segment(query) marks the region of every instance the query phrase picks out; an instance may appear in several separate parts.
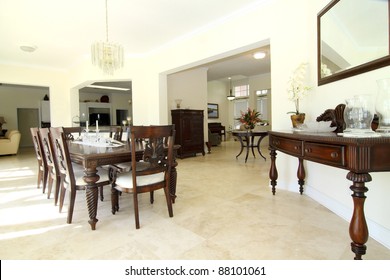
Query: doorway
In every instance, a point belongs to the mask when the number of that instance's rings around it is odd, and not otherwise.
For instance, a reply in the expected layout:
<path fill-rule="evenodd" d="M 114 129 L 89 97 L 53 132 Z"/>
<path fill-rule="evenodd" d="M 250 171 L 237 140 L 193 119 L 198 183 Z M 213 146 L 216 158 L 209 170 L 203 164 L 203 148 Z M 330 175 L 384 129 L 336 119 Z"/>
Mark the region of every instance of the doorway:
<path fill-rule="evenodd" d="M 19 130 L 21 134 L 20 147 L 33 147 L 33 144 L 31 136 L 30 128 L 33 127 L 39 127 L 39 109 L 33 108 L 17 108 L 17 114 L 18 130 Z"/>

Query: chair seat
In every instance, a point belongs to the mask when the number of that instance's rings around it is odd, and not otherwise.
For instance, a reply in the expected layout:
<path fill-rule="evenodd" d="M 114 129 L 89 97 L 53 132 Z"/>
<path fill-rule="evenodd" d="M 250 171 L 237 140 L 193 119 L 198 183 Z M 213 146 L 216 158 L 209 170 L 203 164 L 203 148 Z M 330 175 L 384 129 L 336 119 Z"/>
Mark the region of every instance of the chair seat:
<path fill-rule="evenodd" d="M 125 162 L 123 163 L 115 164 L 115 166 L 119 171 L 120 172 L 129 172 L 131 169 L 131 162 Z"/>
<path fill-rule="evenodd" d="M 138 176 L 137 179 L 137 184 L 138 186 L 142 186 L 149 185 L 161 182 L 165 181 L 164 180 L 165 172 L 160 172 L 162 173 L 150 174 L 152 175 Z M 132 189 L 133 187 L 133 178 L 132 173 L 121 173 L 123 174 L 118 174 L 116 181 L 116 186 L 115 186 L 117 190 L 122 191 L 125 189 Z"/>

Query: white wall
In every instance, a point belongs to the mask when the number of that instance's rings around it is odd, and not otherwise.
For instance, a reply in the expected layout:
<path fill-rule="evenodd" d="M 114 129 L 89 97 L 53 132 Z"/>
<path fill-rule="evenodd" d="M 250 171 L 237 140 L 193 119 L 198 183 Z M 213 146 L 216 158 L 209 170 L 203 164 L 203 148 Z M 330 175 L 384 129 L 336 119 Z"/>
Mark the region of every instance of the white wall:
<path fill-rule="evenodd" d="M 52 69 L 35 68 L 12 65 L 0 65 L 0 82 L 4 83 L 37 86 L 49 87 L 51 105 L 50 109 L 51 113 L 51 124 L 54 126 L 62 125 L 67 126 L 71 126 L 70 102 L 70 95 L 71 89 L 69 85 L 69 80 L 66 72 L 52 70 Z M 4 100 L 8 105 L 9 100 Z"/>
<path fill-rule="evenodd" d="M 14 129 L 18 129 L 17 108 L 40 109 L 40 102 L 44 97 L 47 93 L 49 96 L 49 89 L 39 88 L 28 88 L 3 85 L 0 88 L 0 116 L 4 116 L 7 123 L 3 125 L 3 129 L 7 129 L 10 130 Z M 23 135 L 23 137 L 32 137 L 29 135 Z"/>
<path fill-rule="evenodd" d="M 205 142 L 208 141 L 207 126 L 207 68 L 202 67 L 199 68 L 181 72 L 174 74 L 168 75 L 167 80 L 167 90 L 168 110 L 169 114 L 168 119 L 168 123 L 172 123 L 171 119 L 170 110 L 176 109 L 175 99 L 182 99 L 181 105 L 180 109 L 190 109 L 203 110 L 204 114 L 204 136 Z"/>
<path fill-rule="evenodd" d="M 291 73 L 301 62 L 309 61 L 309 71 L 313 88 L 309 97 L 302 101 L 301 107 L 309 119 L 313 119 L 326 109 L 334 107 L 359 91 L 376 92 L 375 80 L 389 76 L 390 67 L 384 68 L 320 87 L 316 87 L 316 15 L 330 0 L 275 0 L 266 1 L 244 14 L 238 15 L 208 30 L 173 44 L 148 57 L 137 59 L 127 59 L 125 68 L 114 75 L 112 79 L 133 80 L 133 90 L 134 120 L 136 124 L 163 123 L 168 122 L 169 110 L 166 75 L 170 74 L 251 49 L 262 45 L 268 40 L 271 46 L 272 129 L 290 129 L 291 124 L 286 112 L 291 111 L 293 104 L 287 100 L 286 84 Z M 0 82 L 22 84 L 31 84 L 49 86 L 51 99 L 54 125 L 64 118 L 70 123 L 72 112 L 72 89 L 89 80 L 104 80 L 104 76 L 91 66 L 89 60 L 71 69 L 66 73 L 4 65 L 0 65 Z M 307 189 L 306 193 L 347 219 L 352 215 L 352 203 L 345 171 L 317 165 L 313 163 L 306 163 L 307 171 Z M 390 210 L 390 204 L 386 202 L 390 190 L 386 184 L 390 179 L 390 173 L 373 174 L 373 182 L 367 184 L 370 190 L 367 194 L 366 213 L 370 229 L 370 235 L 390 248 L 390 220 L 386 217 Z M 297 191 L 296 176 L 297 159 L 278 153 L 279 176 L 278 187 Z M 206 96 L 202 102 L 207 103 Z"/>
<path fill-rule="evenodd" d="M 230 103 L 226 98 L 229 92 L 229 84 L 225 82 L 216 80 L 215 81 L 211 81 L 207 83 L 208 98 L 207 102 L 210 103 L 218 104 L 219 110 L 219 117 L 215 119 L 208 119 L 208 122 L 220 122 L 225 128 L 227 131 L 229 128 L 230 120 L 229 107 Z"/>

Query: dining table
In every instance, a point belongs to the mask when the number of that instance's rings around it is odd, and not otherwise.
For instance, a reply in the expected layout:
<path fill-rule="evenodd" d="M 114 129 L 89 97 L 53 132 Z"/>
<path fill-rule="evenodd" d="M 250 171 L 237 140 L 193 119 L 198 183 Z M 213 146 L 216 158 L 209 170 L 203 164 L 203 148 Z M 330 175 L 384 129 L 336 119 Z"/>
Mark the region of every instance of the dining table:
<path fill-rule="evenodd" d="M 92 230 L 96 230 L 96 225 L 98 221 L 97 217 L 98 197 L 98 188 L 95 183 L 100 179 L 97 167 L 108 166 L 131 161 L 131 144 L 127 141 L 120 143 L 118 142 L 113 144 L 111 143 L 99 145 L 94 145 L 82 142 L 83 141 L 69 141 L 68 145 L 70 157 L 72 162 L 82 165 L 84 169 L 84 176 L 83 178 L 86 183 L 86 200 L 89 218 L 89 223 Z M 170 193 L 172 203 L 174 203 L 176 197 L 177 167 L 176 156 L 174 158 L 174 163 L 171 170 Z M 136 159 L 137 161 L 142 159 L 144 150 L 144 144 L 141 140 L 136 147 Z M 175 156 L 176 152 L 180 145 L 174 145 L 174 154 Z M 110 174 L 110 178 L 113 178 L 113 174 Z"/>

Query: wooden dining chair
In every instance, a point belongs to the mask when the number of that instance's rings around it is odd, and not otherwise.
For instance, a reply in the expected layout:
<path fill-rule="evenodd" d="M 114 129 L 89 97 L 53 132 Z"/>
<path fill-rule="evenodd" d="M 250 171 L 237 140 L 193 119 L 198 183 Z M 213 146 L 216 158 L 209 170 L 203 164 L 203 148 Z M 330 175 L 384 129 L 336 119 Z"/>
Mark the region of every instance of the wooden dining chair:
<path fill-rule="evenodd" d="M 43 148 L 43 152 L 46 158 L 47 168 L 48 166 L 47 173 L 47 186 L 48 192 L 47 196 L 49 200 L 52 190 L 53 182 L 55 182 L 54 197 L 54 204 L 57 205 L 58 201 L 60 186 L 61 178 L 57 161 L 57 157 L 56 157 L 53 145 L 53 141 L 52 141 L 49 128 L 39 128 L 39 135 L 40 135 Z"/>
<path fill-rule="evenodd" d="M 41 138 L 39 134 L 39 129 L 36 127 L 31 127 L 30 130 L 34 147 L 38 164 L 37 188 L 40 188 L 41 183 L 42 185 L 42 189 L 43 193 L 45 193 L 48 174 L 48 168 L 45 155 L 44 155 L 42 143 Z"/>
<path fill-rule="evenodd" d="M 109 136 L 110 138 L 115 140 L 120 141 L 122 140 L 123 130 L 124 129 L 120 126 L 110 126 Z"/>
<path fill-rule="evenodd" d="M 172 203 L 169 190 L 171 169 L 173 164 L 173 149 L 175 133 L 174 125 L 167 125 L 163 126 L 132 126 L 130 143 L 131 147 L 131 172 L 123 173 L 115 173 L 112 185 L 112 213 L 115 214 L 119 209 L 119 192 L 130 193 L 133 195 L 134 212 L 136 229 L 140 229 L 138 202 L 138 194 L 145 193 L 150 193 L 151 203 L 153 203 L 153 192 L 159 189 L 163 189 L 165 194 L 166 201 L 168 209 L 169 217 L 173 217 Z M 136 152 L 139 148 L 141 144 L 144 149 L 142 161 L 137 161 Z M 142 143 L 136 139 L 143 139 Z"/>
<path fill-rule="evenodd" d="M 114 168 L 115 172 L 121 172 L 119 173 L 128 172 L 131 170 L 131 163 L 130 158 L 128 162 L 126 162 L 118 163 L 114 165 L 110 165 L 109 168 L 112 167 Z M 130 126 L 126 126 L 125 132 L 121 126 L 121 140 L 122 138 L 123 133 L 125 133 L 126 139 L 127 140 L 125 140 L 129 146 L 130 140 Z M 110 136 L 111 138 L 111 133 Z M 115 140 L 117 140 L 116 138 Z M 118 141 L 120 141 L 119 139 Z"/>
<path fill-rule="evenodd" d="M 82 128 L 83 127 L 63 127 L 63 130 L 65 134 L 65 138 L 68 140 L 74 140 L 75 135 L 76 136 L 79 137 L 81 136 Z"/>
<path fill-rule="evenodd" d="M 59 169 L 61 176 L 61 185 L 60 196 L 59 211 L 61 212 L 63 207 L 65 195 L 68 190 L 69 194 L 69 202 L 67 219 L 67 223 L 72 223 L 73 214 L 76 196 L 76 192 L 79 190 L 86 190 L 86 184 L 83 178 L 84 174 L 84 168 L 74 168 L 74 164 L 72 164 L 67 143 L 67 140 L 64 131 L 62 127 L 55 128 L 51 127 L 50 129 L 50 133 L 52 137 L 55 151 L 57 158 Z M 96 186 L 100 188 L 110 184 L 110 182 L 107 170 L 97 167 L 99 177 L 101 178 L 96 182 Z"/>

